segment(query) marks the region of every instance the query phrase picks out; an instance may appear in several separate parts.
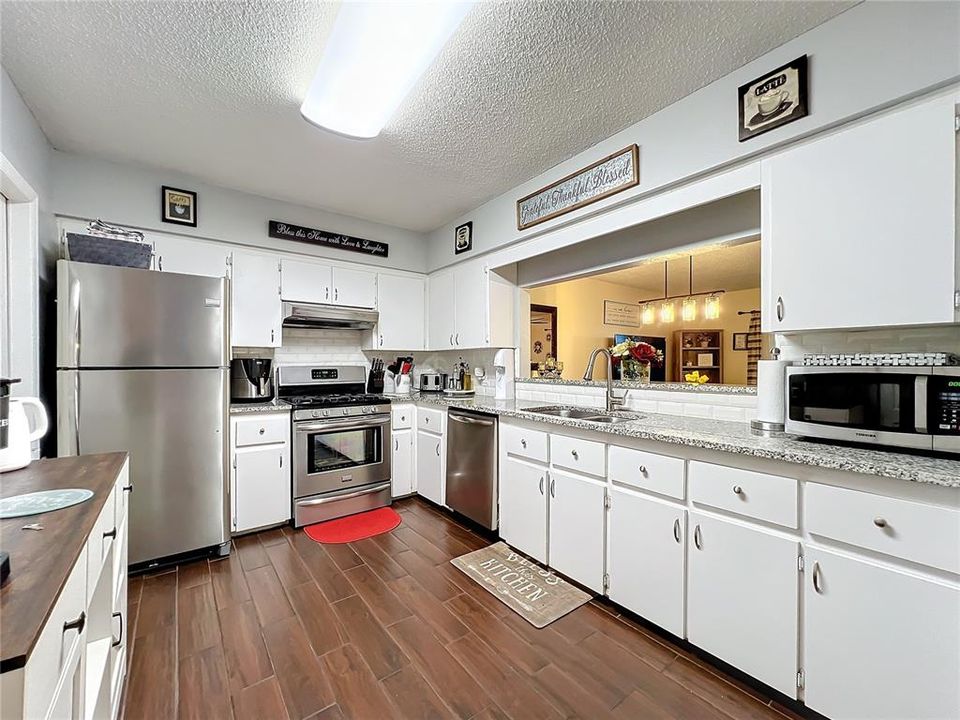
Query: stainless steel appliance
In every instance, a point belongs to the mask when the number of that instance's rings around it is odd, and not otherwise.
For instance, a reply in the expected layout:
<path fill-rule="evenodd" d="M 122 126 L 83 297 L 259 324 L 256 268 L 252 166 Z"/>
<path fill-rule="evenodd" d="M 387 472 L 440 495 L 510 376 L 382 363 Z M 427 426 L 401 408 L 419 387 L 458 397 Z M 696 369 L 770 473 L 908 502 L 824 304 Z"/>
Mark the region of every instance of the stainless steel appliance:
<path fill-rule="evenodd" d="M 452 408 L 448 411 L 446 473 L 446 502 L 450 508 L 488 529 L 495 530 L 498 526 L 498 416 Z"/>
<path fill-rule="evenodd" d="M 390 401 L 382 396 L 365 394 L 365 368 L 357 366 L 280 365 L 277 372 L 279 397 L 293 405 L 292 418 L 293 451 L 292 456 L 294 520 L 297 527 L 388 505 L 391 501 L 391 428 Z"/>
<path fill-rule="evenodd" d="M 421 392 L 443 392 L 447 384 L 447 375 L 444 373 L 431 373 L 425 372 L 420 374 L 419 379 L 419 388 Z"/>
<path fill-rule="evenodd" d="M 230 364 L 230 376 L 231 400 L 235 402 L 268 402 L 274 398 L 274 390 L 272 372 L 272 359 L 266 358 L 234 358 Z"/>
<path fill-rule="evenodd" d="M 228 369 L 229 345 L 228 280 L 82 263 L 59 260 L 57 267 L 57 409 L 58 451 L 61 456 L 129 450 L 132 491 L 129 512 L 129 563 L 134 566 L 211 548 L 223 553 L 229 552 L 228 477 Z"/>
<path fill-rule="evenodd" d="M 282 322 L 284 326 L 294 327 L 368 330 L 374 328 L 378 321 L 379 313 L 374 310 L 297 302 L 282 302 Z"/>
<path fill-rule="evenodd" d="M 960 367 L 840 367 L 803 366 L 787 368 L 785 429 L 787 433 L 811 437 L 953 453 L 960 453 Z"/>

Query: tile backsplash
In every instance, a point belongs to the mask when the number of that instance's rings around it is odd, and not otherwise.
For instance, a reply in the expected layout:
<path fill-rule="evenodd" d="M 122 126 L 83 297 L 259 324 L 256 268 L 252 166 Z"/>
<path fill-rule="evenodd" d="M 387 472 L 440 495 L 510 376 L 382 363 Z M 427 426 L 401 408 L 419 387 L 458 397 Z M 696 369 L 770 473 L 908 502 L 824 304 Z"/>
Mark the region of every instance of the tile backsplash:
<path fill-rule="evenodd" d="M 338 365 L 367 365 L 368 361 L 361 348 L 363 332 L 355 330 L 283 328 L 282 335 L 282 346 L 278 348 L 233 348 L 233 357 L 272 357 L 277 364 L 309 363 Z"/>
<path fill-rule="evenodd" d="M 776 335 L 776 344 L 781 350 L 781 360 L 800 361 L 805 353 L 874 353 L 897 352 L 944 352 L 960 354 L 960 326 L 922 328 L 890 328 L 886 329 L 804 333 L 793 335 Z"/>

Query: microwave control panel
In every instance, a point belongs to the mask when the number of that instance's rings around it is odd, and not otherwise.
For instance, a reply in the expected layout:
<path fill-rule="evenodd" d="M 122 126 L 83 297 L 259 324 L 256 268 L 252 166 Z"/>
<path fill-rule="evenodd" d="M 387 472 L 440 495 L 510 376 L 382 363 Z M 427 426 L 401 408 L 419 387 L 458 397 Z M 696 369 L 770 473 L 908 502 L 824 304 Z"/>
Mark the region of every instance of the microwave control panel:
<path fill-rule="evenodd" d="M 935 401 L 932 406 L 932 411 L 934 415 L 931 431 L 937 434 L 960 434 L 960 379 L 948 378 L 934 378 L 935 387 L 934 394 Z"/>

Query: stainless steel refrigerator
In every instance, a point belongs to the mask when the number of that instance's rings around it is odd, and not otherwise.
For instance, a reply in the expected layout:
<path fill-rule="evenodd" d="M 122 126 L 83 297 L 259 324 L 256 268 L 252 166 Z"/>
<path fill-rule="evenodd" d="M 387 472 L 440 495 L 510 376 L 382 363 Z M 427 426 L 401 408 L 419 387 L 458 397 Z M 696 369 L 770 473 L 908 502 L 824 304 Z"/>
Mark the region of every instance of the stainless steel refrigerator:
<path fill-rule="evenodd" d="M 207 548 L 229 549 L 228 461 L 229 447 L 229 280 L 59 260 L 57 266 L 57 412 L 58 450 L 59 456 L 129 450 L 132 491 L 129 501 L 129 563 L 137 565 Z"/>

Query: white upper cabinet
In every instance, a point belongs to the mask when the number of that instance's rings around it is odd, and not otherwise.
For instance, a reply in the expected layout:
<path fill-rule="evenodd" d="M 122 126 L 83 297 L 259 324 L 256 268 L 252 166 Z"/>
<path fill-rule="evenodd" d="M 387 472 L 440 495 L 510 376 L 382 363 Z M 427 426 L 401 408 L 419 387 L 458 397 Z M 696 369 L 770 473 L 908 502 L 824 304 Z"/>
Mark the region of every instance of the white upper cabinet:
<path fill-rule="evenodd" d="M 514 343 L 514 285 L 489 270 L 480 261 L 460 264 L 452 270 L 445 270 L 430 276 L 429 323 L 429 348 L 435 350 L 486 347 L 511 347 Z"/>
<path fill-rule="evenodd" d="M 231 251 L 229 246 L 216 243 L 202 242 L 169 235 L 157 235 L 154 241 L 155 269 L 159 271 L 216 277 L 221 277 L 229 274 L 227 269 Z"/>
<path fill-rule="evenodd" d="M 412 351 L 425 349 L 425 305 L 426 285 L 425 278 L 382 274 L 378 278 L 377 294 L 379 313 L 377 333 L 374 340 L 374 347 L 395 350 L 407 350 Z"/>
<path fill-rule="evenodd" d="M 288 301 L 319 303 L 332 303 L 332 270 L 330 265 L 306 260 L 283 258 L 282 263 L 282 299 Z"/>
<path fill-rule="evenodd" d="M 956 321 L 955 293 L 958 286 L 957 231 L 957 135 L 954 129 L 956 94 L 929 100 L 790 150 L 762 162 L 762 330 L 776 332 L 950 323 Z"/>
<path fill-rule="evenodd" d="M 376 307 L 377 301 L 377 273 L 362 270 L 358 270 L 341 267 L 333 267 L 333 296 L 332 301 L 335 305 L 372 309 Z"/>
<path fill-rule="evenodd" d="M 486 343 L 486 325 L 487 321 L 486 294 L 486 273 L 483 267 L 473 263 L 457 266 L 454 273 L 455 291 L 455 322 L 454 343 L 456 347 L 483 347 Z"/>
<path fill-rule="evenodd" d="M 281 342 L 280 263 L 276 256 L 235 250 L 233 255 L 231 342 L 232 346 L 251 347 L 279 347 Z"/>
<path fill-rule="evenodd" d="M 437 350 L 455 347 L 454 339 L 456 322 L 455 311 L 455 279 L 452 271 L 431 275 L 429 279 L 429 314 L 428 318 L 429 334 L 429 348 Z"/>

